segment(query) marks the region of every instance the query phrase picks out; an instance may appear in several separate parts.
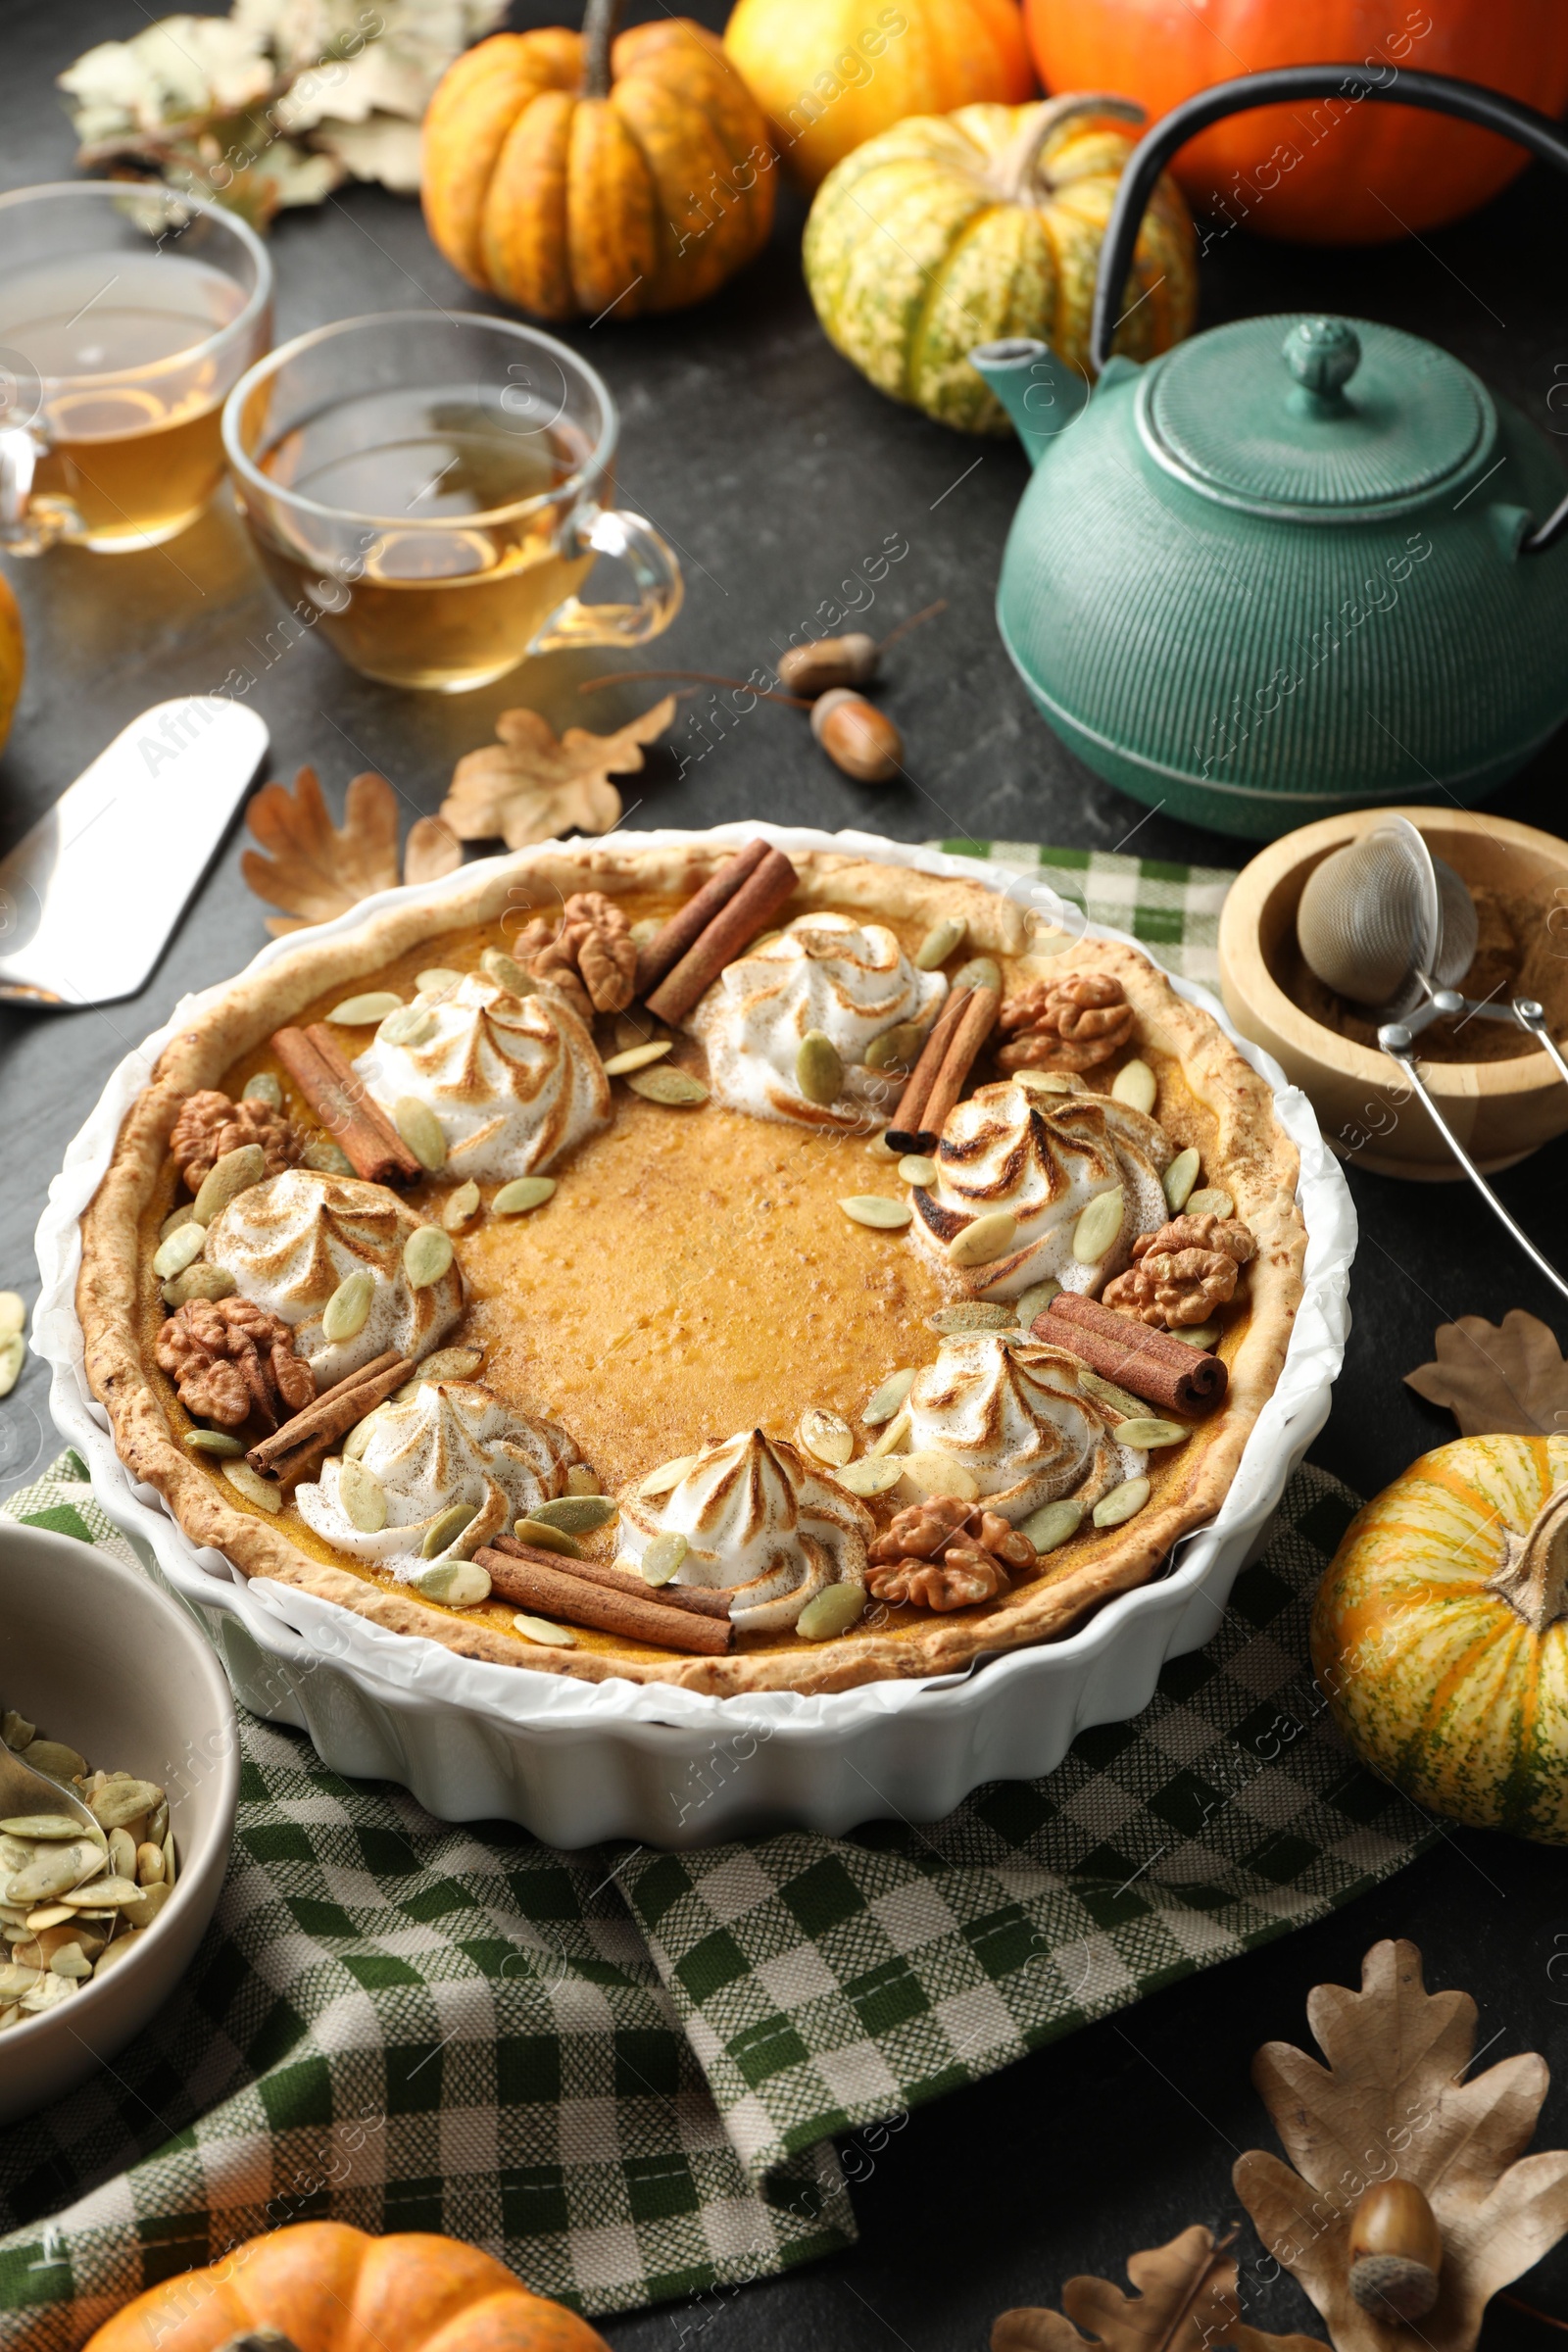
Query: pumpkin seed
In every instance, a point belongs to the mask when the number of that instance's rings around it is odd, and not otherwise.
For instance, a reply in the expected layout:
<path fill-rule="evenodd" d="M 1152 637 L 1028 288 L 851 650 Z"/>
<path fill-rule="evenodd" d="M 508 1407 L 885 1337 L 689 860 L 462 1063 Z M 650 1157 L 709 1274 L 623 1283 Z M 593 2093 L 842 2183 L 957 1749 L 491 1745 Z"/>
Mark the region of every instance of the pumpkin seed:
<path fill-rule="evenodd" d="M 1197 1180 L 1200 1168 L 1200 1153 L 1195 1148 L 1186 1148 L 1174 1157 L 1164 1172 L 1162 1183 L 1167 1203 L 1173 1213 L 1179 1214 L 1186 1206 Z"/>
<path fill-rule="evenodd" d="M 907 1226 L 911 1221 L 913 1212 L 907 1203 L 879 1195 L 858 1195 L 839 1199 L 839 1205 L 846 1215 L 858 1224 L 873 1229 L 893 1231 Z"/>
<path fill-rule="evenodd" d="M 19 1752 L 27 1745 L 36 1735 L 36 1727 L 22 1716 L 18 1710 L 11 1708 L 0 1715 L 0 1741 Z"/>
<path fill-rule="evenodd" d="M 1223 1187 L 1211 1186 L 1191 1192 L 1185 1204 L 1187 1213 L 1194 1215 L 1211 1213 L 1222 1219 L 1229 1219 L 1235 1216 L 1235 1202 L 1232 1194 Z"/>
<path fill-rule="evenodd" d="M 1198 1350 L 1212 1350 L 1217 1340 L 1219 1329 L 1217 1322 L 1211 1322 L 1194 1327 L 1172 1327 L 1167 1335 Z"/>
<path fill-rule="evenodd" d="M 281 1490 L 259 1473 L 246 1460 L 223 1460 L 221 1467 L 223 1476 L 245 1499 L 268 1512 L 275 1514 L 282 1508 Z"/>
<path fill-rule="evenodd" d="M 265 1153 L 260 1144 L 248 1144 L 224 1153 L 213 1166 L 196 1195 L 193 1206 L 193 1216 L 197 1224 L 206 1227 L 241 1193 L 263 1180 L 266 1174 Z"/>
<path fill-rule="evenodd" d="M 652 1497 L 671 1493 L 695 1466 L 699 1458 L 696 1453 L 665 1462 L 646 1475 L 639 1484 L 638 1492 L 640 1495 Z"/>
<path fill-rule="evenodd" d="M 987 988 L 1000 992 L 1002 981 L 1000 966 L 994 959 L 986 956 L 978 956 L 964 963 L 954 976 L 952 986 L 954 990 Z"/>
<path fill-rule="evenodd" d="M 824 1107 L 835 1102 L 844 1090 L 844 1064 L 838 1050 L 823 1031 L 812 1029 L 802 1038 L 796 1056 L 795 1073 L 798 1092 L 808 1101 Z"/>
<path fill-rule="evenodd" d="M 866 1427 L 878 1427 L 891 1420 L 905 1403 L 915 1375 L 913 1366 L 896 1370 L 876 1391 L 863 1408 L 860 1417 Z"/>
<path fill-rule="evenodd" d="M 374 1274 L 368 1267 L 358 1267 L 343 1278 L 326 1303 L 321 1320 L 322 1335 L 330 1345 L 340 1345 L 358 1336 L 368 1320 L 374 1296 Z"/>
<path fill-rule="evenodd" d="M 384 1410 L 384 1406 L 378 1406 L 352 1428 L 344 1440 L 342 1447 L 342 1459 L 358 1461 L 362 1458 L 373 1435 L 375 1427 Z"/>
<path fill-rule="evenodd" d="M 160 1227 L 160 1241 L 167 1240 L 172 1234 L 192 1222 L 194 1217 L 193 1203 L 187 1201 L 164 1219 Z"/>
<path fill-rule="evenodd" d="M 1077 1074 L 1026 1067 L 1011 1073 L 1013 1083 L 1020 1085 L 1031 1091 L 1055 1095 L 1082 1094 L 1091 1091 Z"/>
<path fill-rule="evenodd" d="M 281 1111 L 283 1102 L 282 1089 L 279 1079 L 271 1072 L 261 1072 L 253 1076 L 244 1086 L 241 1101 L 261 1101 L 275 1110 Z"/>
<path fill-rule="evenodd" d="M 566 1474 L 567 1491 L 570 1494 L 596 1496 L 602 1494 L 602 1489 L 597 1475 L 589 1464 L 579 1463 L 569 1467 Z"/>
<path fill-rule="evenodd" d="M 502 1215 L 521 1214 L 543 1204 L 553 1197 L 558 1188 L 557 1179 L 543 1176 L 522 1176 L 505 1184 L 493 1199 L 492 1207 L 495 1212 Z"/>
<path fill-rule="evenodd" d="M 161 1845 L 145 1840 L 136 1850 L 135 1876 L 138 1884 L 143 1886 L 162 1883 L 166 1875 L 165 1856 Z"/>
<path fill-rule="evenodd" d="M 475 1516 L 477 1507 L 460 1502 L 450 1506 L 438 1514 L 426 1531 L 420 1545 L 420 1557 L 432 1561 L 460 1537 Z"/>
<path fill-rule="evenodd" d="M 969 1301 L 937 1309 L 926 1318 L 927 1326 L 945 1336 L 978 1330 L 1005 1329 L 1013 1324 L 1015 1311 L 1011 1305 L 981 1301 Z"/>
<path fill-rule="evenodd" d="M 677 1531 L 668 1531 L 656 1536 L 646 1546 L 640 1562 L 641 1574 L 649 1585 L 659 1587 L 668 1584 L 678 1573 L 690 1550 L 689 1538 Z"/>
<path fill-rule="evenodd" d="M 140 1941 L 140 1933 L 134 1932 L 119 1935 L 106 1948 L 95 1963 L 94 1979 L 101 1978 L 107 1968 L 112 1964 L 118 1965 Z"/>
<path fill-rule="evenodd" d="M 165 1304 L 176 1309 L 193 1298 L 216 1299 L 233 1295 L 237 1287 L 234 1277 L 225 1269 L 199 1261 L 163 1286 L 162 1297 Z"/>
<path fill-rule="evenodd" d="M 976 1500 L 979 1491 L 977 1481 L 968 1469 L 939 1449 L 924 1449 L 900 1457 L 904 1481 L 921 1497 L 954 1496 L 966 1501 Z"/>
<path fill-rule="evenodd" d="M 966 934 L 966 921 L 960 918 L 947 917 L 940 920 L 928 930 L 915 954 L 913 960 L 917 968 L 928 971 L 937 969 L 961 946 Z"/>
<path fill-rule="evenodd" d="M 518 1613 L 514 1616 L 513 1622 L 514 1630 L 525 1639 L 541 1645 L 569 1647 L 576 1646 L 576 1636 L 567 1629 L 529 1615 Z"/>
<path fill-rule="evenodd" d="M 554 1527 L 571 1536 L 577 1536 L 593 1532 L 615 1516 L 618 1506 L 612 1498 L 595 1494 L 569 1494 L 537 1505 L 532 1515 L 535 1522 Z"/>
<path fill-rule="evenodd" d="M 1129 1417 L 1118 1425 L 1113 1434 L 1117 1443 L 1137 1449 L 1148 1450 L 1177 1446 L 1185 1442 L 1192 1434 L 1190 1428 L 1159 1417 L 1147 1415 Z"/>
<path fill-rule="evenodd" d="M 898 1412 L 869 1448 L 869 1458 L 881 1458 L 893 1455 L 904 1444 L 910 1434 L 913 1418 L 906 1407 Z"/>
<path fill-rule="evenodd" d="M 1015 1308 L 1016 1322 L 1028 1332 L 1040 1314 L 1045 1312 L 1061 1288 L 1059 1281 L 1049 1279 L 1027 1289 L 1016 1301 Z"/>
<path fill-rule="evenodd" d="M 21 1375 L 26 1357 L 26 1345 L 24 1335 L 19 1332 L 6 1335 L 0 1339 L 0 1397 L 10 1394 Z"/>
<path fill-rule="evenodd" d="M 347 1026 L 375 1026 L 402 1007 L 403 1000 L 393 991 L 369 991 L 344 999 L 325 1015 L 327 1022 Z"/>
<path fill-rule="evenodd" d="M 1139 1057 L 1125 1063 L 1114 1079 L 1110 1090 L 1112 1099 L 1147 1115 L 1152 1115 L 1157 1096 L 1157 1082 L 1151 1066 Z"/>
<path fill-rule="evenodd" d="M 121 1918 L 139 1930 L 150 1926 L 172 1891 L 171 1884 L 166 1881 L 136 1890 L 131 1900 L 123 1901 L 118 1906 Z"/>
<path fill-rule="evenodd" d="M 204 1428 L 193 1428 L 184 1433 L 183 1444 L 193 1451 L 218 1459 L 238 1459 L 247 1449 L 243 1441 L 226 1431 Z"/>
<path fill-rule="evenodd" d="M 381 1023 L 377 1033 L 377 1041 L 393 1048 L 413 1049 L 428 1042 L 438 1031 L 434 1013 L 427 1007 L 416 1004 L 400 1007 Z"/>
<path fill-rule="evenodd" d="M 903 1466 L 901 1457 L 877 1457 L 869 1455 L 860 1460 L 849 1463 L 836 1473 L 837 1483 L 858 1497 L 871 1497 L 889 1492 L 902 1478 Z"/>
<path fill-rule="evenodd" d="M 302 1152 L 303 1164 L 315 1171 L 346 1176 L 355 1175 L 353 1164 L 341 1147 L 332 1138 L 322 1135 L 316 1135 L 307 1140 Z"/>
<path fill-rule="evenodd" d="M 614 1077 L 631 1073 L 666 1056 L 672 1050 L 672 1040 L 659 1040 L 635 1044 L 612 1054 L 603 1065 L 607 1076 Z"/>
<path fill-rule="evenodd" d="M 484 951 L 480 959 L 480 968 L 497 986 L 519 999 L 535 992 L 537 984 L 521 965 L 508 953 L 492 947 Z"/>
<path fill-rule="evenodd" d="M 0 1295 L 0 1337 L 8 1337 L 20 1333 L 24 1328 L 25 1317 L 24 1305 L 20 1294 L 13 1291 L 2 1291 Z"/>
<path fill-rule="evenodd" d="M 847 1632 L 864 1612 L 867 1596 L 864 1587 L 858 1584 L 843 1583 L 828 1586 L 808 1600 L 800 1612 L 796 1630 L 805 1639 L 815 1642 L 831 1640 Z"/>
<path fill-rule="evenodd" d="M 442 1221 L 447 1232 L 458 1233 L 479 1212 L 481 1198 L 477 1183 L 469 1180 L 457 1187 L 443 1206 Z"/>
<path fill-rule="evenodd" d="M 1110 1406 L 1127 1419 L 1147 1418 L 1148 1404 L 1086 1367 L 1079 1367 L 1078 1386 L 1081 1391 Z"/>
<path fill-rule="evenodd" d="M 1142 1509 L 1150 1498 L 1151 1485 L 1148 1477 L 1135 1477 L 1115 1487 L 1094 1506 L 1093 1519 L 1096 1527 L 1103 1529 L 1121 1525 Z"/>
<path fill-rule="evenodd" d="M 453 967 L 433 966 L 420 971 L 416 976 L 416 992 L 421 995 L 441 995 L 458 985 L 465 975 Z"/>
<path fill-rule="evenodd" d="M 476 1345 L 456 1345 L 433 1352 L 419 1365 L 418 1381 L 433 1384 L 469 1381 L 476 1377 L 483 1363 L 484 1349 Z"/>
<path fill-rule="evenodd" d="M 61 1814 L 38 1814 L 6 1818 L 0 1822 L 0 1831 L 10 1838 L 43 1841 L 74 1840 L 80 1836 L 83 1825 L 77 1818 Z"/>
<path fill-rule="evenodd" d="M 1092 1200 L 1076 1220 L 1071 1245 L 1073 1256 L 1082 1264 L 1098 1265 L 1109 1252 L 1121 1231 L 1125 1213 L 1125 1201 L 1122 1188 L 1117 1186 Z"/>
<path fill-rule="evenodd" d="M 838 1414 L 823 1408 L 809 1408 L 802 1414 L 798 1432 L 799 1440 L 804 1448 L 817 1460 L 839 1468 L 848 1463 L 854 1453 L 855 1438 L 849 1424 Z"/>
<path fill-rule="evenodd" d="M 644 1099 L 670 1107 L 693 1107 L 709 1102 L 709 1089 L 703 1082 L 684 1070 L 666 1066 L 634 1072 L 627 1076 L 626 1085 Z"/>
<path fill-rule="evenodd" d="M 27 1759 L 36 1769 L 61 1781 L 72 1782 L 85 1775 L 87 1769 L 84 1757 L 69 1744 L 57 1740 L 35 1738 L 27 1748 Z"/>
<path fill-rule="evenodd" d="M 454 1251 L 451 1237 L 440 1227 L 419 1226 L 408 1239 L 403 1251 L 403 1266 L 410 1287 L 416 1291 L 432 1287 L 444 1278 L 453 1265 Z"/>
<path fill-rule="evenodd" d="M 406 1096 L 396 1102 L 393 1113 L 394 1122 L 403 1140 L 425 1170 L 432 1173 L 439 1171 L 446 1163 L 447 1144 L 440 1122 L 433 1110 L 417 1097 Z"/>
<path fill-rule="evenodd" d="M 882 1160 L 896 1159 L 901 1156 L 897 1150 L 888 1143 L 885 1133 L 878 1133 L 869 1139 L 865 1148 L 868 1152 Z"/>
<path fill-rule="evenodd" d="M 513 1531 L 517 1540 L 530 1544 L 540 1548 L 573 1558 L 582 1557 L 581 1546 L 572 1535 L 542 1520 L 524 1516 L 514 1522 Z"/>
<path fill-rule="evenodd" d="M 172 1279 L 181 1273 L 199 1257 L 206 1248 L 207 1232 L 206 1225 L 193 1219 L 178 1227 L 160 1245 L 153 1257 L 152 1268 L 154 1275 L 161 1280 Z"/>
<path fill-rule="evenodd" d="M 338 1499 L 351 1525 L 362 1534 L 374 1535 L 383 1531 L 387 1523 L 388 1510 L 386 1494 L 378 1479 L 359 1459 L 340 1459 L 337 1487 Z"/>
<path fill-rule="evenodd" d="M 489 1598 L 492 1580 L 484 1569 L 471 1561 L 438 1561 L 416 1576 L 415 1587 L 423 1597 L 457 1608 L 470 1608 Z"/>
<path fill-rule="evenodd" d="M 1008 1211 L 997 1210 L 980 1215 L 960 1231 L 947 1246 L 947 1255 L 953 1264 L 962 1267 L 973 1267 L 988 1264 L 1007 1253 L 1014 1244 L 1017 1228 L 1015 1219 Z"/>
<path fill-rule="evenodd" d="M 923 1154 L 911 1153 L 900 1159 L 898 1172 L 903 1181 L 912 1187 L 928 1188 L 936 1182 L 939 1172 L 937 1162 Z"/>
<path fill-rule="evenodd" d="M 62 1904 L 71 1909 L 94 1909 L 117 1908 L 125 1903 L 135 1901 L 139 1891 L 133 1879 L 111 1875 L 68 1890 L 61 1897 Z"/>
<path fill-rule="evenodd" d="M 90 1850 L 94 1872 L 101 1866 L 98 1850 L 74 1844 L 48 1847 L 4 1881 L 3 1890 L 6 1901 L 28 1908 L 53 1900 L 78 1884 L 84 1874 L 84 1857 Z"/>
<path fill-rule="evenodd" d="M 896 1024 L 869 1042 L 864 1058 L 866 1067 L 874 1071 L 912 1067 L 925 1042 L 926 1030 L 919 1022 L 908 1021 Z"/>

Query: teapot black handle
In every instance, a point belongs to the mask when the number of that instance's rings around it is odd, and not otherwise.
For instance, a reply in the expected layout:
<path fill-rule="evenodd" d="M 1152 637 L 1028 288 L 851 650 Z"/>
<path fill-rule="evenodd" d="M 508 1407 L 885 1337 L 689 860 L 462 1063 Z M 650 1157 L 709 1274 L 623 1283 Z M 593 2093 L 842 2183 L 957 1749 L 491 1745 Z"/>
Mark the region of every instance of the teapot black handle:
<path fill-rule="evenodd" d="M 1568 136 L 1556 122 L 1523 103 L 1464 79 L 1390 67 L 1386 74 L 1361 66 L 1322 64 L 1280 68 L 1235 78 L 1200 92 L 1176 107 L 1144 135 L 1123 172 L 1102 246 L 1095 299 L 1091 351 L 1096 372 L 1104 367 L 1120 320 L 1119 310 L 1143 219 L 1159 174 L 1180 148 L 1218 121 L 1262 105 L 1329 97 L 1376 99 L 1446 114 L 1495 132 L 1568 172 Z M 1543 554 L 1568 530 L 1567 495 L 1547 519 L 1523 542 L 1521 554 Z"/>

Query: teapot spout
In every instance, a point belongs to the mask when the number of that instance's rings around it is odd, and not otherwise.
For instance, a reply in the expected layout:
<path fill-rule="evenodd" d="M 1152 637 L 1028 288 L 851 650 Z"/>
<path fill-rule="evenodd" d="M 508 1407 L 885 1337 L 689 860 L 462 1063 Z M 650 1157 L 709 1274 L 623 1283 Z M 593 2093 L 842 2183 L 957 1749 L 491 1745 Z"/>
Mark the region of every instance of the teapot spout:
<path fill-rule="evenodd" d="M 1089 401 L 1091 385 L 1086 372 L 1062 361 L 1046 342 L 1025 338 L 1006 338 L 978 346 L 969 353 L 969 362 L 1004 405 L 1033 465 L 1039 465 L 1055 439 L 1075 418 Z"/>

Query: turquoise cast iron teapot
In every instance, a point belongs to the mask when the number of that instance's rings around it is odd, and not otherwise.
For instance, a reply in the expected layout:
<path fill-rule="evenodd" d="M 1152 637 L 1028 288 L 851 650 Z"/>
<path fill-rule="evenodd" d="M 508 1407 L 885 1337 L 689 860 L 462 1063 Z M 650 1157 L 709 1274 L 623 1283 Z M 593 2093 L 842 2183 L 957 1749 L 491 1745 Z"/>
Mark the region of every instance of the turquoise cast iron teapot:
<path fill-rule="evenodd" d="M 1109 352 L 1140 222 L 1157 176 L 1177 148 L 1220 117 L 1268 102 L 1333 96 L 1395 100 L 1475 120 L 1568 170 L 1568 136 L 1540 113 L 1462 80 L 1406 72 L 1384 83 L 1362 69 L 1309 65 L 1234 79 L 1183 104 L 1147 134 L 1128 163 L 1102 252 L 1092 347 L 1099 377 L 1093 386 L 1040 342 L 992 342 L 969 356 L 1007 409 L 1035 467 L 1009 534 L 997 600 L 1001 634 L 1032 697 L 1054 729 L 1099 775 L 1170 813 L 1228 833 L 1272 838 L 1320 815 L 1381 802 L 1481 799 L 1532 757 L 1568 712 L 1568 480 L 1549 444 L 1452 356 L 1409 334 L 1368 321 L 1298 316 L 1257 318 L 1206 332 L 1142 366 Z"/>

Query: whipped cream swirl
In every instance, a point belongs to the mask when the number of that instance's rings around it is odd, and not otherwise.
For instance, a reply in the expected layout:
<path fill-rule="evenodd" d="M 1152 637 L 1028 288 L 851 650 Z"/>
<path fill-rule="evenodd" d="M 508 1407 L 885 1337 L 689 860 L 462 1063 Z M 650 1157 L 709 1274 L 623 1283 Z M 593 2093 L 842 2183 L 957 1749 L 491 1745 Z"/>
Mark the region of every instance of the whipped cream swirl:
<path fill-rule="evenodd" d="M 401 1355 L 420 1357 L 459 1320 L 464 1304 L 462 1278 L 456 1260 L 439 1282 L 416 1291 L 410 1286 L 401 1261 L 404 1246 L 420 1221 L 389 1189 L 354 1178 L 295 1167 L 239 1194 L 210 1226 L 205 1258 L 231 1274 L 239 1294 L 270 1310 L 293 1328 L 295 1352 L 310 1364 L 319 1393 L 392 1348 Z M 350 1340 L 330 1344 L 320 1326 L 326 1303 L 346 1277 L 365 1267 L 373 1277 L 370 1308 L 363 1328 Z"/>
<path fill-rule="evenodd" d="M 425 1538 L 441 1514 L 458 1504 L 474 1506 L 474 1518 L 434 1557 L 466 1558 L 514 1522 L 564 1492 L 568 1468 L 581 1457 L 566 1432 L 548 1420 L 515 1412 L 479 1382 L 422 1383 L 407 1400 L 385 1402 L 369 1416 L 370 1430 L 359 1458 L 386 1494 L 387 1516 L 385 1528 L 371 1535 L 353 1526 L 339 1496 L 340 1458 L 325 1461 L 318 1482 L 298 1486 L 294 1496 L 306 1525 L 335 1548 L 367 1562 L 393 1565 L 404 1582 L 430 1564 L 421 1554 Z"/>
<path fill-rule="evenodd" d="M 650 1541 L 661 1533 L 681 1533 L 690 1546 L 674 1583 L 730 1592 L 729 1619 L 742 1631 L 775 1631 L 793 1626 L 807 1602 L 832 1583 L 863 1584 L 874 1521 L 860 1503 L 820 1477 L 795 1446 L 752 1430 L 706 1448 L 668 1496 L 642 1499 L 634 1488 L 620 1501 L 623 1565 L 636 1569 Z"/>
<path fill-rule="evenodd" d="M 1005 1255 L 961 1273 L 970 1293 L 997 1301 L 1016 1298 L 1035 1284 L 1054 1277 L 1063 1289 L 1094 1295 L 1130 1261 L 1133 1240 L 1160 1228 L 1169 1214 L 1160 1179 L 1174 1152 L 1157 1121 L 1110 1098 L 1087 1093 L 1046 1097 L 1010 1080 L 985 1086 L 954 1107 L 936 1152 L 938 1175 L 933 1187 L 912 1193 L 915 1240 L 951 1268 L 947 1247 L 976 1217 L 1000 1210 L 1011 1213 L 1017 1226 L 1013 1247 Z M 1078 1218 L 1095 1198 L 1120 1187 L 1124 1205 L 1120 1230 L 1106 1254 L 1093 1265 L 1074 1258 L 1072 1246 Z"/>
<path fill-rule="evenodd" d="M 863 1125 L 868 1111 L 882 1121 L 893 1114 L 900 1082 L 865 1066 L 865 1055 L 873 1041 L 895 1025 L 915 1022 L 928 1029 L 947 992 L 946 978 L 915 968 L 889 928 L 832 912 L 809 912 L 797 917 L 778 936 L 730 965 L 703 997 L 688 1023 L 707 1048 L 711 1090 L 720 1102 L 752 1114 L 822 1127 Z M 840 1055 L 845 1074 L 843 1094 L 832 1105 L 817 1104 L 801 1095 L 795 1074 L 801 1041 L 812 1030 L 825 1034 Z"/>
<path fill-rule="evenodd" d="M 354 1067 L 378 1104 L 390 1115 L 399 1100 L 411 1097 L 427 1105 L 439 1122 L 448 1147 L 444 1174 L 457 1183 L 470 1178 L 500 1182 L 547 1169 L 574 1145 L 610 1123 L 611 1089 L 589 1032 L 564 995 L 548 989 L 516 999 L 483 974 L 471 973 L 442 992 L 417 995 L 413 1004 L 427 1012 L 432 1026 L 419 1043 L 391 1044 L 384 1026 Z"/>
<path fill-rule="evenodd" d="M 937 1450 L 971 1472 L 986 1507 L 1016 1523 L 1046 1502 L 1071 1495 L 1090 1506 L 1123 1480 L 1143 1474 L 1147 1453 L 1120 1445 L 1114 1434 L 1120 1418 L 1114 1409 L 1078 1389 L 1076 1359 L 1053 1347 L 1008 1345 L 997 1332 L 981 1331 L 944 1337 L 936 1361 L 919 1372 L 908 1394 L 911 1450 Z"/>

